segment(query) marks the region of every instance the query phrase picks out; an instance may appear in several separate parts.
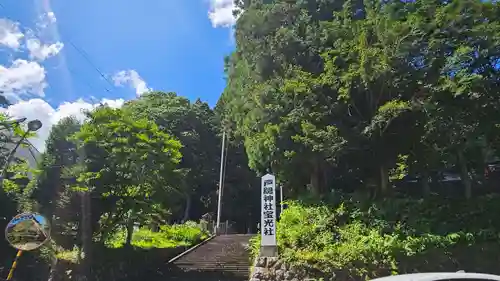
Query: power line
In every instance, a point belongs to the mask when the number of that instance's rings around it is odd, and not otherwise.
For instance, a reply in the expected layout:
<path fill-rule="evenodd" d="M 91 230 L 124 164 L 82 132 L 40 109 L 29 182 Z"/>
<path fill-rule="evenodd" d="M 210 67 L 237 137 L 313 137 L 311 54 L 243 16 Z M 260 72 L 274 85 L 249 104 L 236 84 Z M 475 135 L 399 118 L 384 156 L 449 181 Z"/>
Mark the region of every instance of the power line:
<path fill-rule="evenodd" d="M 97 91 L 89 82 L 83 79 L 80 80 L 93 92 Z M 68 71 L 72 74 L 77 77 L 79 77 L 80 76 L 76 74 L 76 72 L 71 69 L 72 68 L 67 67 Z M 111 93 L 111 92 L 107 87 L 103 86 L 104 90 L 109 93 Z"/>
<path fill-rule="evenodd" d="M 78 47 L 69 39 L 67 39 L 67 40 L 73 48 L 79 52 L 84 58 L 100 75 L 110 86 L 114 87 L 114 86 L 102 72 L 91 60 L 86 52 Z"/>
<path fill-rule="evenodd" d="M 68 38 L 69 39 L 66 39 L 79 54 L 84 57 L 84 58 L 99 74 L 111 87 L 115 87 L 102 72 L 92 61 L 88 55 L 83 49 L 78 47 Z M 80 76 L 78 75 L 68 67 L 67 66 L 68 71 L 69 71 L 74 75 L 78 77 Z M 87 85 L 91 90 L 95 90 L 90 84 L 90 83 L 85 82 Z M 111 90 L 110 90 L 106 87 L 103 88 L 107 91 L 105 92 L 111 93 Z M 1 3 L 0 2 L 0 7 L 4 9 L 6 9 L 6 7 Z M 34 37 L 39 40 L 35 35 Z"/>

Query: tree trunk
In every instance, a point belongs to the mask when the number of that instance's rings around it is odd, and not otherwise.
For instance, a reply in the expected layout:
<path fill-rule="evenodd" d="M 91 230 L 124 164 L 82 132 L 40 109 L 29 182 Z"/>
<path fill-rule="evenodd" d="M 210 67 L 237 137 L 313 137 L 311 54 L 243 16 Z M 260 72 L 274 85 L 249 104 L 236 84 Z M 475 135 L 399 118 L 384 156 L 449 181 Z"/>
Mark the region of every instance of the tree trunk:
<path fill-rule="evenodd" d="M 134 219 L 133 221 L 134 216 L 134 212 L 135 211 L 131 210 L 129 217 L 127 221 L 127 233 L 125 247 L 131 247 L 131 243 L 133 235 L 134 229 Z"/>
<path fill-rule="evenodd" d="M 57 281 L 61 279 L 59 275 L 58 268 L 58 260 L 56 256 L 55 249 L 53 249 L 51 264 L 48 281 Z"/>
<path fill-rule="evenodd" d="M 323 181 L 322 182 L 322 187 L 326 189 L 327 190 L 331 190 L 330 187 L 330 179 L 328 173 L 328 167 L 324 167 L 326 166 L 324 164 L 322 170 L 321 168 L 322 173 L 321 173 Z"/>
<path fill-rule="evenodd" d="M 382 195 L 386 195 L 388 193 L 389 181 L 389 171 L 386 165 L 385 164 L 381 164 L 379 168 L 380 176 L 380 190 Z"/>
<path fill-rule="evenodd" d="M 90 196 L 89 192 L 82 192 L 81 195 L 82 219 L 82 241 L 84 257 L 83 258 L 83 267 L 82 265 L 84 281 L 85 280 L 89 281 L 92 280 L 91 271 L 91 265 L 92 257 L 91 253 L 92 241 L 92 233 L 90 221 L 91 214 L 90 207 Z"/>
<path fill-rule="evenodd" d="M 319 162 L 316 160 L 314 160 L 312 164 L 313 164 L 313 170 L 311 174 L 310 182 L 310 186 L 312 194 L 316 196 L 320 195 L 321 190 L 320 183 L 320 171 Z"/>
<path fill-rule="evenodd" d="M 366 193 L 367 197 L 371 199 L 373 199 L 377 197 L 378 193 L 378 189 L 377 180 L 371 177 L 369 177 L 366 182 L 365 188 L 367 192 Z"/>
<path fill-rule="evenodd" d="M 429 173 L 427 169 L 425 169 L 422 174 L 421 182 L 422 186 L 422 190 L 424 197 L 428 197 L 430 195 L 431 191 L 429 181 Z"/>
<path fill-rule="evenodd" d="M 186 198 L 186 204 L 182 221 L 183 223 L 187 221 L 189 218 L 190 211 L 191 207 L 192 200 L 190 195 L 187 195 Z"/>
<path fill-rule="evenodd" d="M 458 159 L 458 163 L 460 168 L 460 171 L 461 179 L 464 185 L 465 189 L 465 197 L 466 199 L 470 199 L 472 195 L 472 182 L 470 177 L 469 174 L 466 161 L 462 151 L 457 152 Z"/>

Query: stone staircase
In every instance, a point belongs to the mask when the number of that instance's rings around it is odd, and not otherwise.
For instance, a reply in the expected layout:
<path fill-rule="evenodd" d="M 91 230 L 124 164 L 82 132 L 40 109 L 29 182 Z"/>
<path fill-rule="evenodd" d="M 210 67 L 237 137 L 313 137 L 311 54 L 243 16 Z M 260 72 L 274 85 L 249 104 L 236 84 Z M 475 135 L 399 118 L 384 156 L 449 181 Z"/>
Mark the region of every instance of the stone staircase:
<path fill-rule="evenodd" d="M 225 235 L 217 236 L 204 243 L 191 251 L 184 254 L 170 261 L 170 268 L 167 274 L 168 280 L 175 281 L 193 281 L 197 280 L 210 281 L 248 281 L 250 265 L 249 252 L 247 246 L 252 235 L 239 235 Z"/>

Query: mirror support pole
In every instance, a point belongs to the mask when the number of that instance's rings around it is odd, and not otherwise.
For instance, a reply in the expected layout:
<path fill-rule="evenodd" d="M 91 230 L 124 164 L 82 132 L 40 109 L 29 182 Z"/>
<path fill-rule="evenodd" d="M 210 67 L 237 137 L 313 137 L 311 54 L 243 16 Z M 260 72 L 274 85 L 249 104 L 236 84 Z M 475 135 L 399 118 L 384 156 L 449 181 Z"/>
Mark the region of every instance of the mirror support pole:
<path fill-rule="evenodd" d="M 6 280 L 11 280 L 13 276 L 14 270 L 15 270 L 17 266 L 18 260 L 22 254 L 22 250 L 18 250 L 18 251 L 15 258 Z"/>
<path fill-rule="evenodd" d="M 222 143 L 221 149 L 220 176 L 219 182 L 218 197 L 217 218 L 216 223 L 215 234 L 219 236 L 220 228 L 221 213 L 222 203 L 222 198 L 223 180 L 224 172 L 223 174 L 224 164 L 224 153 L 226 134 L 223 130 Z"/>
<path fill-rule="evenodd" d="M 26 138 L 28 134 L 31 131 L 27 130 L 22 136 L 16 144 L 14 148 L 11 150 L 6 159 L 6 161 L 3 166 L 1 171 L 0 178 L 1 179 L 3 185 L 3 180 L 11 162 L 14 155 L 21 144 Z"/>

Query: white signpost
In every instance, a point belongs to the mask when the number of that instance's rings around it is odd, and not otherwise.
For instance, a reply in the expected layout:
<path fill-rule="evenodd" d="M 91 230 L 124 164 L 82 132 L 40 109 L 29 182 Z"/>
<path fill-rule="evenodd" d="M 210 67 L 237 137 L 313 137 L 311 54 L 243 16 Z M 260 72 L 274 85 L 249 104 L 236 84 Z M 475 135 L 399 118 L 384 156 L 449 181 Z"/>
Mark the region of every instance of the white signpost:
<path fill-rule="evenodd" d="M 260 226 L 261 232 L 261 256 L 277 256 L 276 237 L 276 195 L 275 191 L 276 183 L 275 176 L 270 174 L 265 174 L 261 179 L 261 222 Z"/>

